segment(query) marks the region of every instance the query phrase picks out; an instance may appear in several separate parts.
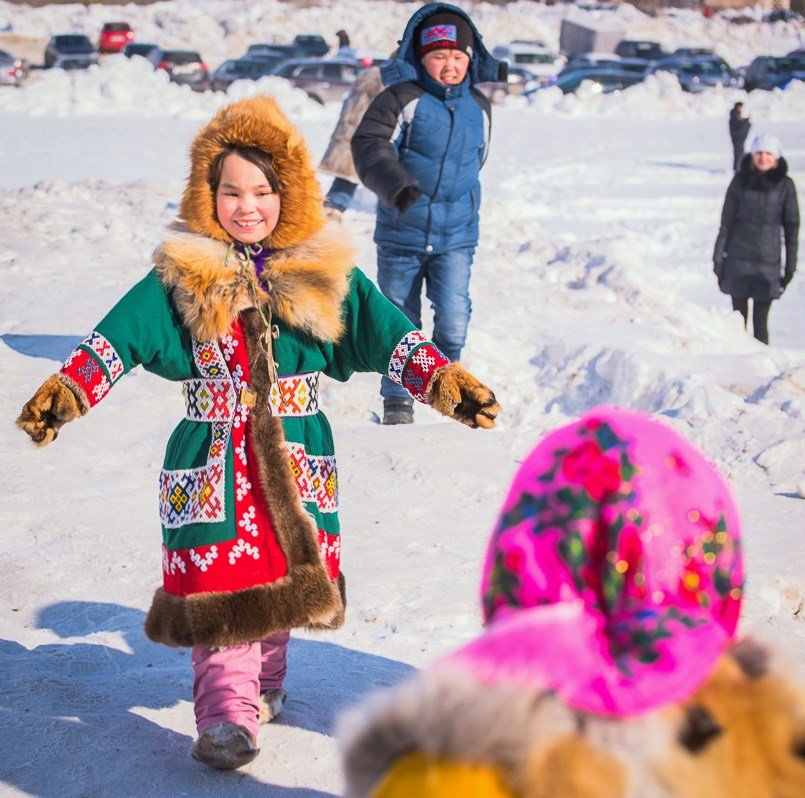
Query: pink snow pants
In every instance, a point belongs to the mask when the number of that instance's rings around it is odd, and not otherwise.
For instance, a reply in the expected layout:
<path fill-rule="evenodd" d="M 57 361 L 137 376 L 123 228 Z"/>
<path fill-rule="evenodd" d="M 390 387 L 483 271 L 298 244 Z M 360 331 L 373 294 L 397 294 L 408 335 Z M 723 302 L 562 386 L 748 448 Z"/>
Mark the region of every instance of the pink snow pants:
<path fill-rule="evenodd" d="M 226 648 L 193 647 L 191 659 L 195 675 L 193 689 L 196 722 L 199 735 L 219 722 L 229 722 L 245 726 L 256 738 L 259 726 L 259 693 L 281 688 L 287 669 L 286 661 L 290 632 L 282 631 L 259 641 Z"/>

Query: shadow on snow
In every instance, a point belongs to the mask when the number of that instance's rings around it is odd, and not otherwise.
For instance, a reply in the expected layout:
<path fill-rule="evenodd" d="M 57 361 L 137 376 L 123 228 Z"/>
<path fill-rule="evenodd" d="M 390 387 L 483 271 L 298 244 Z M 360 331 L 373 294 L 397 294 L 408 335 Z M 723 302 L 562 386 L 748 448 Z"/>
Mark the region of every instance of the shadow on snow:
<path fill-rule="evenodd" d="M 271 729 L 276 725 L 297 727 L 329 737 L 337 711 L 358 701 L 369 690 L 398 682 L 414 671 L 410 665 L 325 642 L 293 638 L 289 649 L 288 698 L 282 718 L 261 731 L 261 756 L 243 771 L 217 772 L 195 763 L 189 755 L 191 737 L 165 727 L 137 713 L 153 716 L 182 702 L 183 727 L 192 728 L 192 673 L 189 651 L 151 644 L 142 631 L 144 612 L 115 604 L 68 601 L 45 607 L 38 615 L 37 628 L 49 629 L 68 642 L 37 646 L 30 650 L 14 641 L 0 640 L 0 781 L 33 796 L 61 798 L 124 794 L 153 797 L 168 795 L 219 796 L 221 789 L 237 786 L 238 796 L 265 796 L 267 786 L 276 798 L 324 798 L 333 794 L 313 789 L 269 784 L 248 772 L 272 768 Z M 120 645 L 121 638 L 130 651 L 86 640 L 88 635 Z M 311 755 L 303 748 L 299 756 Z"/>

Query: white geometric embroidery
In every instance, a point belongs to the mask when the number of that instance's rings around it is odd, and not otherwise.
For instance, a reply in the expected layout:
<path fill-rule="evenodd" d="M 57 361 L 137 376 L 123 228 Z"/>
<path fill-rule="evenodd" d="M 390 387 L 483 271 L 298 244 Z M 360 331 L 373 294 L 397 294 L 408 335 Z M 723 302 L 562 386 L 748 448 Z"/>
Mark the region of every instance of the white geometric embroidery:
<path fill-rule="evenodd" d="M 245 466 L 247 465 L 246 444 L 245 436 L 243 440 L 239 445 L 235 447 L 235 453 L 241 463 Z"/>
<path fill-rule="evenodd" d="M 237 559 L 239 559 L 244 553 L 258 560 L 260 555 L 258 546 L 253 546 L 246 541 L 241 539 L 237 543 L 230 551 L 228 557 L 230 565 L 235 565 Z"/>
<path fill-rule="evenodd" d="M 243 472 L 238 471 L 236 474 L 236 496 L 238 501 L 241 501 L 246 494 L 251 490 L 252 486 L 250 482 Z"/>
<path fill-rule="evenodd" d="M 97 385 L 93 387 L 92 392 L 97 401 L 99 401 L 108 393 L 111 388 L 111 386 L 109 382 L 104 375 L 100 381 Z"/>
<path fill-rule="evenodd" d="M 227 360 L 231 359 L 235 349 L 238 344 L 238 340 L 230 335 L 225 335 L 220 339 L 223 346 L 222 351 Z"/>
<path fill-rule="evenodd" d="M 249 506 L 248 510 L 244 514 L 242 518 L 238 523 L 238 526 L 250 533 L 253 537 L 257 537 L 258 533 L 258 525 L 254 521 L 256 514 L 255 506 Z"/>
<path fill-rule="evenodd" d="M 191 560 L 202 572 L 206 571 L 208 567 L 218 556 L 217 545 L 212 545 L 207 554 L 203 557 L 197 553 L 194 549 L 189 549 L 189 555 Z"/>
<path fill-rule="evenodd" d="M 169 567 L 170 574 L 174 575 L 177 569 L 181 571 L 182 575 L 186 573 L 186 565 L 182 558 L 180 557 L 178 553 L 174 551 L 172 555 Z"/>
<path fill-rule="evenodd" d="M 341 540 L 340 535 L 336 536 L 326 536 L 320 543 L 320 553 L 322 558 L 325 562 L 328 561 L 328 556 L 335 555 L 336 559 L 340 559 Z M 328 537 L 331 542 L 328 546 Z"/>

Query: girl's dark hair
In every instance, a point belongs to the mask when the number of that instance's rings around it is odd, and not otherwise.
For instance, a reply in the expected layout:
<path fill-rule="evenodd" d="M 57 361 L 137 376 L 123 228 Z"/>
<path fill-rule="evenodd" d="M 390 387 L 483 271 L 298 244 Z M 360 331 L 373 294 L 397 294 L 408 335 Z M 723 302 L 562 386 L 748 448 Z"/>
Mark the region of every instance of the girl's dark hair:
<path fill-rule="evenodd" d="M 272 161 L 271 155 L 255 147 L 228 146 L 214 159 L 209 171 L 208 182 L 214 195 L 216 194 L 220 183 L 224 159 L 229 155 L 234 153 L 256 166 L 265 176 L 273 191 L 281 194 L 281 181 Z"/>

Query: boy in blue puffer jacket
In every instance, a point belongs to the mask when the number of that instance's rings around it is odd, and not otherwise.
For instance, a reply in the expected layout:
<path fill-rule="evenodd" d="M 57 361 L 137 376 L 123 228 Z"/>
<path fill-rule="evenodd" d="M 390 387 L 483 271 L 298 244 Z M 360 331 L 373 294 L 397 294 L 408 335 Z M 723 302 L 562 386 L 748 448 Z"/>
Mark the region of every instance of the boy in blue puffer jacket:
<path fill-rule="evenodd" d="M 371 103 L 352 139 L 353 160 L 360 180 L 379 197 L 374 240 L 378 248 L 378 284 L 384 294 L 421 328 L 421 293 L 423 281 L 434 312 L 433 340 L 452 362 L 459 360 L 471 313 L 469 281 L 478 234 L 480 195 L 479 172 L 487 155 L 492 111 L 487 98 L 474 85 L 479 82 L 505 80 L 507 66 L 491 57 L 467 14 L 457 7 L 443 3 L 431 3 L 418 10 L 408 22 L 396 57 L 381 68 L 385 90 Z M 414 414 L 409 395 L 385 377 L 380 387 L 384 402 L 384 424 L 412 423 Z"/>

